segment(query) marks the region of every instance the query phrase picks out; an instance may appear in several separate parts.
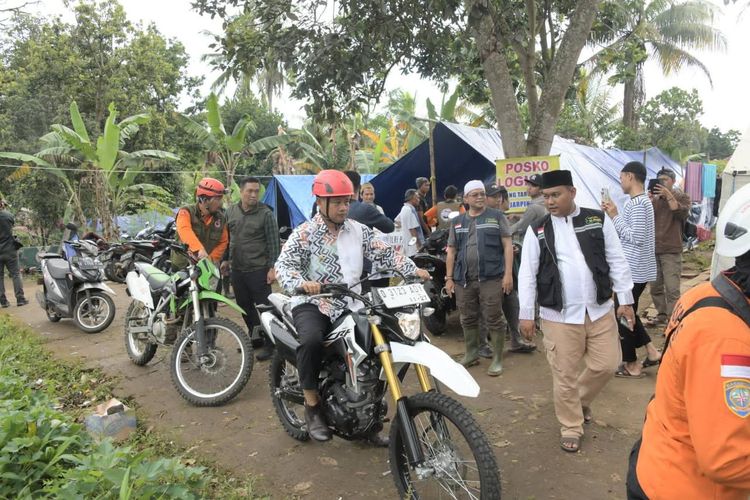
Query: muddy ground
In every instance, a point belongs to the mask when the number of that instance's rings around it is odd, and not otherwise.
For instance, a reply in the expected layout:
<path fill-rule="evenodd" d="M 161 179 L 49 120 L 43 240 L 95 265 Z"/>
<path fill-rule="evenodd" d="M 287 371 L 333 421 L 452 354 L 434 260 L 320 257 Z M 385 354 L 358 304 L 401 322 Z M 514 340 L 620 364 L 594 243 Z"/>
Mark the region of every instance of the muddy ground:
<path fill-rule="evenodd" d="M 2 310 L 28 324 L 42 336 L 50 350 L 61 358 L 82 360 L 117 378 L 118 397 L 134 397 L 146 417 L 145 423 L 187 447 L 197 447 L 221 466 L 238 475 L 252 474 L 258 478 L 258 490 L 276 498 L 299 496 L 324 499 L 373 498 L 396 498 L 396 492 L 389 471 L 386 450 L 336 439 L 324 444 L 296 442 L 284 432 L 270 403 L 268 384 L 268 362 L 256 363 L 249 383 L 236 399 L 221 408 L 196 408 L 187 404 L 172 387 L 167 367 L 169 350 L 161 349 L 147 367 L 134 366 L 129 360 L 124 347 L 123 318 L 129 302 L 123 286 L 114 284 L 118 314 L 112 325 L 101 334 L 87 335 L 78 330 L 70 319 L 51 324 L 35 301 L 27 306 Z M 647 377 L 639 380 L 613 379 L 593 405 L 595 421 L 587 427 L 581 451 L 575 454 L 564 453 L 558 446 L 559 427 L 554 415 L 551 397 L 551 377 L 543 352 L 529 354 L 506 354 L 504 375 L 493 379 L 485 375 L 489 360 L 469 369 L 482 388 L 477 399 L 463 398 L 463 402 L 474 414 L 491 442 L 501 469 L 504 499 L 591 499 L 624 498 L 624 483 L 628 453 L 640 431 L 646 403 L 653 391 L 657 368 L 649 368 Z M 461 355 L 463 348 L 457 315 L 453 315 L 446 335 L 434 338 L 434 342 L 451 355 Z M 687 266 L 683 288 L 688 288 L 708 278 Z M 26 295 L 32 299 L 37 289 L 36 280 L 26 280 Z M 219 313 L 242 323 L 235 313 L 224 306 Z M 661 347 L 663 338 L 658 330 L 651 330 L 656 346 Z M 650 298 L 644 295 L 641 304 L 649 304 Z"/>

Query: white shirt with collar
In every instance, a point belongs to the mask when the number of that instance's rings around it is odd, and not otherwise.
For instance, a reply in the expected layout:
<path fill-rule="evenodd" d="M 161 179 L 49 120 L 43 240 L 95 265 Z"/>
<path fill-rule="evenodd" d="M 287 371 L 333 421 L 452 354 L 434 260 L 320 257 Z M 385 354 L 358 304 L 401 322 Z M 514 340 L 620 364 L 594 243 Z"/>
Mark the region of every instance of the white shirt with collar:
<path fill-rule="evenodd" d="M 562 283 L 563 309 L 559 311 L 545 307 L 540 307 L 540 315 L 542 319 L 555 322 L 581 325 L 585 323 L 586 313 L 593 322 L 602 317 L 612 309 L 614 301 L 610 300 L 601 305 L 597 304 L 597 292 L 592 273 L 587 265 L 573 227 L 573 218 L 581 213 L 578 206 L 568 217 L 550 216 L 555 238 L 555 250 Z M 536 278 L 540 260 L 540 246 L 534 227 L 529 227 L 526 232 L 522 252 L 522 258 L 518 277 L 519 284 L 520 320 L 534 320 L 537 284 Z M 605 217 L 603 225 L 606 260 L 609 266 L 613 289 L 621 305 L 633 304 L 632 290 L 633 286 L 629 265 L 625 258 L 617 233 L 610 219 Z"/>

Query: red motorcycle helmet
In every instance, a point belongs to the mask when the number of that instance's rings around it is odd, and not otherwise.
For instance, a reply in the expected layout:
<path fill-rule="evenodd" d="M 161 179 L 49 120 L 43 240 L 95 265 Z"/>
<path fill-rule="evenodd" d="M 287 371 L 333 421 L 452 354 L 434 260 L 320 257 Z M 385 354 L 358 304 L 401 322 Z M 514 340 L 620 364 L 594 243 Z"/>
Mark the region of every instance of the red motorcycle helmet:
<path fill-rule="evenodd" d="M 213 197 L 217 197 L 225 195 L 227 192 L 222 182 L 213 178 L 207 177 L 200 180 L 196 190 L 196 196 Z"/>
<path fill-rule="evenodd" d="M 329 198 L 333 197 L 354 196 L 354 189 L 352 184 L 348 177 L 343 172 L 336 170 L 322 170 L 316 176 L 313 183 L 312 192 L 317 197 Z"/>

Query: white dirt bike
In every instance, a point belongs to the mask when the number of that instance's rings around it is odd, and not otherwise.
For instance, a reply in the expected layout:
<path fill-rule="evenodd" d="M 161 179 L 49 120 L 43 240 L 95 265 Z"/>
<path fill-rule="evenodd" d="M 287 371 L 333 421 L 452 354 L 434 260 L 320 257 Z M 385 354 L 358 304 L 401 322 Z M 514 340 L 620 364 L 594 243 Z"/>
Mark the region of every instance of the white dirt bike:
<path fill-rule="evenodd" d="M 323 284 L 320 297 L 349 297 L 365 305 L 359 311 L 347 311 L 335 322 L 323 341 L 325 351 L 319 379 L 319 387 L 325 420 L 335 435 L 348 440 L 365 438 L 381 430 L 388 408 L 384 398 L 388 388 L 396 405 L 395 417 L 390 429 L 389 458 L 391 471 L 400 497 L 415 499 L 461 498 L 476 499 L 499 499 L 501 495 L 500 473 L 490 444 L 471 413 L 459 402 L 439 391 L 437 380 L 461 396 L 477 397 L 480 387 L 466 369 L 437 347 L 433 346 L 421 330 L 422 315 L 433 312 L 422 305 L 430 301 L 421 282 L 386 288 L 376 288 L 363 297 L 343 284 Z M 300 341 L 293 325 L 290 298 L 279 293 L 269 295 L 270 305 L 257 305 L 263 327 L 277 348 L 270 368 L 270 392 L 277 414 L 286 432 L 296 440 L 309 440 L 303 413 L 304 398 L 296 365 L 296 351 Z M 403 395 L 401 383 L 410 365 L 414 368 L 422 392 L 409 396 Z"/>

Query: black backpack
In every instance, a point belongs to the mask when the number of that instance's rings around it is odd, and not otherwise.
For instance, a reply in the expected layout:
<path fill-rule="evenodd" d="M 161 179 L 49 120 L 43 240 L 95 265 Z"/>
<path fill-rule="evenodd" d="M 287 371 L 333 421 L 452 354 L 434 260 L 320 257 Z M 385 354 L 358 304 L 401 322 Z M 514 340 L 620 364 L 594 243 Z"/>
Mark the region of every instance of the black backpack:
<path fill-rule="evenodd" d="M 673 328 L 665 332 L 666 340 L 662 355 L 662 360 L 669 347 L 674 331 L 684 318 L 696 310 L 707 307 L 716 307 L 726 309 L 743 320 L 750 328 L 750 306 L 745 295 L 733 285 L 727 277 L 723 274 L 718 274 L 710 284 L 719 292 L 720 297 L 705 297 L 699 300 L 689 308 L 680 314 Z"/>

